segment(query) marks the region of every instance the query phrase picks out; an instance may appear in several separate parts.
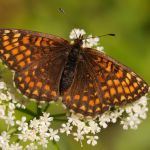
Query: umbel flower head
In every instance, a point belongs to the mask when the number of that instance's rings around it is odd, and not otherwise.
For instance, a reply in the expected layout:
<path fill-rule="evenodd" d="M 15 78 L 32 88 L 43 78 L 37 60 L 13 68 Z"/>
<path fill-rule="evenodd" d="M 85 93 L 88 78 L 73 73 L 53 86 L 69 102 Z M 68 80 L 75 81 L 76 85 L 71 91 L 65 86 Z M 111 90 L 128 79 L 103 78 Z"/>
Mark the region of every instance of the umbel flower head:
<path fill-rule="evenodd" d="M 4 121 L 7 127 L 6 129 L 0 133 L 0 148 L 3 150 L 23 150 L 21 149 L 30 150 L 35 150 L 39 148 L 39 147 L 46 148 L 49 142 L 54 142 L 55 146 L 62 137 L 62 134 L 66 134 L 66 136 L 70 136 L 76 141 L 81 143 L 81 146 L 83 146 L 82 142 L 85 141 L 90 145 L 95 146 L 98 142 L 99 137 L 100 133 L 103 129 L 108 127 L 110 123 L 115 123 L 119 121 L 122 126 L 124 130 L 130 129 L 137 129 L 139 124 L 146 118 L 148 109 L 147 104 L 147 100 L 148 100 L 146 96 L 141 97 L 140 99 L 130 104 L 107 111 L 100 115 L 93 118 L 88 118 L 82 117 L 70 112 L 70 114 L 68 117 L 65 113 L 63 114 L 59 114 L 53 115 L 48 112 L 47 109 L 51 104 L 46 104 L 46 107 L 42 105 L 38 109 L 37 113 L 31 111 L 25 105 L 21 104 L 14 98 L 13 94 L 9 92 L 9 90 L 6 85 L 2 80 L 0 83 L 0 120 Z M 98 45 L 100 40 L 97 36 L 93 38 L 90 34 L 83 42 L 83 47 L 89 47 L 89 48 L 93 47 L 98 50 L 103 51 L 104 47 Z M 83 29 L 73 29 L 70 34 L 70 39 L 74 39 L 82 35 L 86 34 Z M 60 115 L 64 118 L 60 120 L 63 121 L 60 127 L 56 129 L 52 122 L 59 120 Z M 15 115 L 17 111 L 25 113 L 20 119 Z M 16 136 L 17 140 L 12 142 L 12 137 Z M 28 118 L 28 116 L 29 115 L 32 117 Z M 25 143 L 22 145 L 19 143 Z"/>

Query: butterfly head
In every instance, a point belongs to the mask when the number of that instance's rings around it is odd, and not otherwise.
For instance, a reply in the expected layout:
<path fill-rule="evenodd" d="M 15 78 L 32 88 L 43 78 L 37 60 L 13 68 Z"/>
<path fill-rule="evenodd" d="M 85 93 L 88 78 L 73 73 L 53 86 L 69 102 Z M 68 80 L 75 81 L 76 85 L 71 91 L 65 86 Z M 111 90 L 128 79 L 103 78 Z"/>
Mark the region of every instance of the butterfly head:
<path fill-rule="evenodd" d="M 73 45 L 76 47 L 82 47 L 84 38 L 83 35 L 80 35 L 80 36 L 75 39 L 74 38 Z"/>

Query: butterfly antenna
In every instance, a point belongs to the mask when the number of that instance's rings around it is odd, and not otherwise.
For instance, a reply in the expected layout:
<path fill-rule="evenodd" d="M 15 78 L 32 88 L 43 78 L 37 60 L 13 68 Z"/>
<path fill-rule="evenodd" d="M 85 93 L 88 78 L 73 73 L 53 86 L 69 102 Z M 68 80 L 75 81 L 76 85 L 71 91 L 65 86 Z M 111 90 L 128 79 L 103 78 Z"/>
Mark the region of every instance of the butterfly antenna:
<path fill-rule="evenodd" d="M 77 39 L 78 37 L 78 36 L 75 30 L 73 29 L 74 32 L 76 36 Z"/>
<path fill-rule="evenodd" d="M 105 34 L 97 37 L 109 36 L 115 36 L 115 34 L 113 33 L 109 33 L 111 34 Z"/>
<path fill-rule="evenodd" d="M 85 39 L 89 39 L 98 37 L 109 36 L 115 36 L 115 34 L 111 33 L 110 34 L 106 34 L 99 36 L 95 36 L 83 38 Z"/>

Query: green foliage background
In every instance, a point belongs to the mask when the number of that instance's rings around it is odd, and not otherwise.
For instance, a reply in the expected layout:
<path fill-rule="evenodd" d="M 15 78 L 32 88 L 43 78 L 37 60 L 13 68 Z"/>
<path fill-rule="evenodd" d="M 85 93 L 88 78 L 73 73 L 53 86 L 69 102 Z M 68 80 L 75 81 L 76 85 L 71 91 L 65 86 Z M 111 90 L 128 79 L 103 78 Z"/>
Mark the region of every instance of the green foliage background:
<path fill-rule="evenodd" d="M 71 29 L 79 27 L 84 29 L 87 33 L 95 35 L 100 35 L 108 33 L 115 33 L 117 37 L 107 37 L 101 38 L 101 43 L 105 48 L 105 50 L 109 55 L 130 67 L 139 74 L 150 84 L 150 0 L 0 0 L 0 27 L 3 28 L 9 27 L 10 28 L 18 28 L 34 30 L 49 33 L 63 37 L 67 39 Z M 112 125 L 107 129 L 102 131 L 97 146 L 93 147 L 91 146 L 87 146 L 84 142 L 84 146 L 85 147 L 81 148 L 79 143 L 77 143 L 71 138 L 64 136 L 58 144 L 60 150 L 107 150 L 150 150 L 150 111 L 148 114 L 148 118 L 139 126 L 138 130 L 133 130 L 123 131 L 119 125 Z M 3 73 L 7 82 L 10 80 L 11 75 L 7 71 Z M 58 12 L 58 8 L 62 7 L 65 11 L 65 15 Z M 49 150 L 58 149 L 50 145 Z"/>

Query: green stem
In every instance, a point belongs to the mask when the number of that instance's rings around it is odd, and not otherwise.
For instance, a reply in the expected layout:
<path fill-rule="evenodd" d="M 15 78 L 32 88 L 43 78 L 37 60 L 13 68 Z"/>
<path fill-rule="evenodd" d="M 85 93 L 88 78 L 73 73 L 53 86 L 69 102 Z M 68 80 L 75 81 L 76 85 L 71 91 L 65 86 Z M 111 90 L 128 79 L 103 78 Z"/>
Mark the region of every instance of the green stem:
<path fill-rule="evenodd" d="M 55 146 L 57 150 L 61 150 L 60 149 L 58 145 L 57 142 L 53 141 L 53 143 Z"/>
<path fill-rule="evenodd" d="M 48 103 L 43 110 L 45 113 L 49 107 L 49 103 Z"/>
<path fill-rule="evenodd" d="M 30 110 L 26 108 L 27 109 L 17 108 L 15 109 L 21 112 L 25 113 L 31 116 L 36 117 L 37 115 L 37 114 Z"/>
<path fill-rule="evenodd" d="M 54 114 L 50 116 L 52 117 L 61 117 L 66 116 L 66 113 L 62 113 L 60 114 Z"/>
<path fill-rule="evenodd" d="M 41 116 L 42 112 L 42 108 L 39 107 L 39 103 L 37 103 L 37 116 L 36 114 L 37 117 Z"/>
<path fill-rule="evenodd" d="M 52 120 L 62 122 L 67 122 L 67 119 L 59 119 L 55 118 Z"/>

